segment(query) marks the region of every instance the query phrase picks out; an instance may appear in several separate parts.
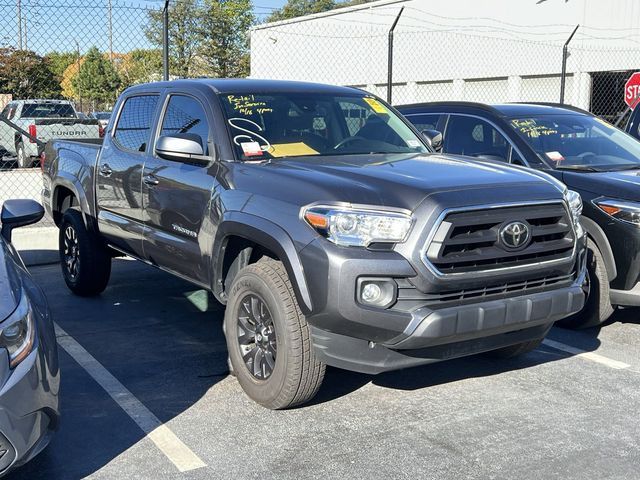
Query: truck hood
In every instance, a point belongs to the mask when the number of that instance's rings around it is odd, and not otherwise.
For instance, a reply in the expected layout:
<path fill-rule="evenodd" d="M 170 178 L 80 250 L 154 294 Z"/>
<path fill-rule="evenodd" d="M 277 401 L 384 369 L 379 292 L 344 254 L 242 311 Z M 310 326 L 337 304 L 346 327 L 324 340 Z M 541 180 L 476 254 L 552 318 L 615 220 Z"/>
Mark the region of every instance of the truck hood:
<path fill-rule="evenodd" d="M 22 283 L 17 268 L 16 261 L 6 244 L 4 240 L 0 237 L 0 322 L 6 319 L 17 307 L 21 297 L 22 287 Z"/>
<path fill-rule="evenodd" d="M 604 196 L 634 201 L 640 200 L 640 167 L 639 169 L 614 172 L 563 172 L 562 178 L 564 183 L 571 189 L 581 190 L 585 190 L 599 196 Z"/>
<path fill-rule="evenodd" d="M 509 166 L 495 162 L 484 162 L 459 156 L 433 154 L 423 155 L 396 155 L 346 156 L 324 157 L 302 157 L 293 159 L 279 159 L 266 163 L 250 165 L 244 162 L 233 176 L 235 185 L 238 189 L 300 205 L 318 201 L 341 201 L 353 203 L 399 207 L 412 210 L 427 197 L 446 192 L 482 190 L 487 203 L 496 201 L 493 197 L 516 201 L 523 200 L 558 199 L 562 197 L 559 188 L 548 180 L 548 176 L 532 170 Z M 249 168 L 254 170 L 244 176 L 242 172 Z"/>

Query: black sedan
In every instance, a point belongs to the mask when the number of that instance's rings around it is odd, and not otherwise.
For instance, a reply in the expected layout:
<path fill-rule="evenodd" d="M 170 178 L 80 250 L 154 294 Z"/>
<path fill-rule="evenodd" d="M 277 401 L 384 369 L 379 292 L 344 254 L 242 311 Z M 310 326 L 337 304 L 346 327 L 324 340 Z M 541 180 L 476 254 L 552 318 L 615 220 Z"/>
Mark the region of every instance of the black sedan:
<path fill-rule="evenodd" d="M 59 387 L 59 369 L 56 339 L 52 320 L 44 294 L 32 279 L 11 242 L 11 233 L 14 228 L 34 223 L 42 218 L 44 210 L 38 203 L 30 200 L 9 200 L 4 203 L 0 216 L 2 224 L 0 239 L 0 475 L 28 461 L 45 448 L 59 423 L 58 391 Z"/>
<path fill-rule="evenodd" d="M 584 311 L 559 323 L 564 326 L 574 328 L 596 326 L 608 319 L 616 306 L 640 306 L 640 143 L 629 135 L 585 111 L 565 105 L 545 104 L 515 104 L 489 105 L 465 102 L 438 102 L 409 105 L 397 107 L 427 138 L 434 146 L 450 154 L 460 154 L 486 160 L 504 162 L 545 171 L 581 195 L 584 207 L 581 221 L 589 236 L 590 256 L 589 266 L 590 294 Z"/>

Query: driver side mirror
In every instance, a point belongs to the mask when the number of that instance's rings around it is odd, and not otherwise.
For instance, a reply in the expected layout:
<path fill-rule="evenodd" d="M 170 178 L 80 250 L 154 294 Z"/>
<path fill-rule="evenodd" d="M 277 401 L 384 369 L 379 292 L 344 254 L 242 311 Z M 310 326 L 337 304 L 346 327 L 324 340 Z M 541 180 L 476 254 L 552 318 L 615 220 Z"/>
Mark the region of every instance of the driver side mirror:
<path fill-rule="evenodd" d="M 0 216 L 2 226 L 0 234 L 4 237 L 6 241 L 10 243 L 12 230 L 16 228 L 36 223 L 42 219 L 44 215 L 44 209 L 39 203 L 33 200 L 20 199 L 18 200 L 8 200 L 4 202 Z"/>
<path fill-rule="evenodd" d="M 427 143 L 434 151 L 438 153 L 442 152 L 443 146 L 443 140 L 442 133 L 436 130 L 423 130 L 421 133 Z"/>
<path fill-rule="evenodd" d="M 155 147 L 155 153 L 161 158 L 169 160 L 187 162 L 191 161 L 208 162 L 212 159 L 204 153 L 203 142 L 202 138 L 198 134 L 184 133 L 179 134 L 167 135 L 158 138 Z"/>

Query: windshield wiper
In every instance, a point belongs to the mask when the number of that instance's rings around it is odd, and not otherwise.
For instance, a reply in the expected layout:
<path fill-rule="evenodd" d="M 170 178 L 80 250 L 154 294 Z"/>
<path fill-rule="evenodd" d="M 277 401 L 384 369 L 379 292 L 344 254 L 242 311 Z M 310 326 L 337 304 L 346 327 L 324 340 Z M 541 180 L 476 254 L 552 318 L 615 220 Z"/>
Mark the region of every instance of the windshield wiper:
<path fill-rule="evenodd" d="M 555 167 L 558 170 L 566 170 L 570 171 L 572 170 L 577 171 L 581 171 L 600 172 L 601 170 L 595 168 L 587 165 L 560 165 Z"/>
<path fill-rule="evenodd" d="M 636 170 L 640 169 L 640 164 L 636 164 L 638 165 L 625 165 L 615 166 L 607 170 L 608 171 L 617 171 L 632 170 Z"/>

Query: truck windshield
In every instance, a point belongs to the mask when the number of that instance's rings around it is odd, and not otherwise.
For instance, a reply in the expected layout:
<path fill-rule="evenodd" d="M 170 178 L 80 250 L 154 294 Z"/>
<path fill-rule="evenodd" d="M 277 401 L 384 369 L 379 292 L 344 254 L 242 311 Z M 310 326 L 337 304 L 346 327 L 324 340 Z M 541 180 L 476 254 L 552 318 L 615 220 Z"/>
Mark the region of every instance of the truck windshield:
<path fill-rule="evenodd" d="M 45 103 L 28 103 L 24 105 L 21 118 L 76 118 L 76 114 L 74 108 L 69 104 Z"/>
<path fill-rule="evenodd" d="M 596 171 L 607 171 L 640 168 L 640 142 L 597 117 L 582 115 L 562 114 L 564 115 L 545 115 L 511 119 L 510 124 L 531 147 L 554 167 L 558 169 Z"/>
<path fill-rule="evenodd" d="M 382 103 L 373 97 L 365 96 L 336 96 L 325 94 L 310 94 L 266 93 L 262 94 L 223 94 L 222 99 L 229 131 L 238 158 L 242 160 L 261 160 L 284 157 L 408 153 L 425 153 L 429 150 L 413 131 L 398 116 Z"/>

